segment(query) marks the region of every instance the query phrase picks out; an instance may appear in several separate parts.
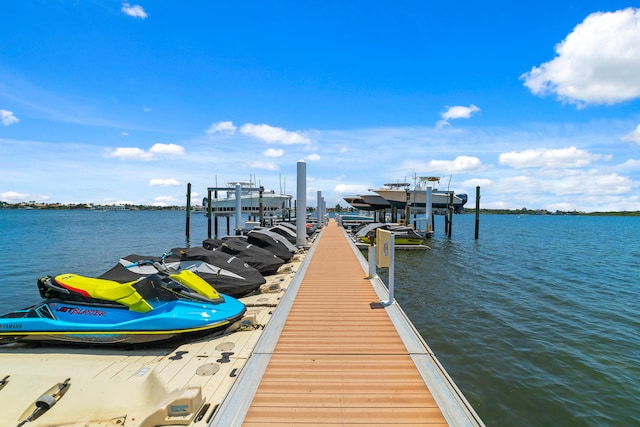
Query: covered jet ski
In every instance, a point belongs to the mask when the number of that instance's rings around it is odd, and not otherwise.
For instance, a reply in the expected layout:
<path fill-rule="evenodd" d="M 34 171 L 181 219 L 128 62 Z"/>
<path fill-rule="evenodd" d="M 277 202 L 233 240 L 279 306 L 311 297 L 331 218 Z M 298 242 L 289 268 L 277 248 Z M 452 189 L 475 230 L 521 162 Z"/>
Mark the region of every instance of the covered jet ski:
<path fill-rule="evenodd" d="M 46 276 L 38 280 L 39 291 L 47 298 L 39 304 L 0 316 L 0 344 L 19 341 L 26 342 L 57 342 L 88 345 L 122 345 L 159 343 L 181 339 L 191 339 L 222 331 L 232 323 L 242 318 L 246 309 L 242 303 L 231 297 L 208 291 L 211 298 L 196 295 L 191 288 L 204 289 L 209 285 L 196 282 L 203 282 L 196 274 L 181 275 L 180 281 L 193 282 L 189 287 L 175 279 L 154 275 L 123 284 L 112 281 L 69 274 L 60 275 L 53 278 Z M 188 288 L 186 293 L 179 292 L 180 288 Z"/>
<path fill-rule="evenodd" d="M 125 256 L 111 269 L 98 277 L 123 283 L 156 273 L 165 269 L 171 269 L 177 271 L 190 270 L 196 273 L 221 293 L 235 297 L 243 296 L 255 291 L 266 281 L 260 273 L 240 259 L 221 252 L 217 253 L 200 248 L 176 248 L 160 257 L 132 254 Z"/>
<path fill-rule="evenodd" d="M 378 229 L 387 230 L 393 232 L 396 244 L 401 245 L 420 245 L 424 243 L 425 238 L 417 233 L 413 228 L 413 227 L 395 224 L 371 223 L 362 228 L 355 234 L 357 239 L 364 243 L 370 244 L 372 240 L 375 240 L 376 236 L 376 230 Z"/>
<path fill-rule="evenodd" d="M 283 237 L 276 233 L 263 229 L 258 230 L 253 230 L 247 233 L 247 241 L 250 243 L 262 248 L 270 251 L 275 255 L 287 262 L 292 258 L 297 249 L 296 247 L 289 242 Z M 227 240 L 226 236 L 223 240 Z"/>
<path fill-rule="evenodd" d="M 236 297 L 244 296 L 259 289 L 261 285 L 265 284 L 266 280 L 259 271 L 249 265 L 238 257 L 219 251 L 206 250 L 203 246 L 193 248 L 173 248 L 165 259 L 165 263 L 167 267 L 179 270 L 187 269 L 195 272 L 206 281 L 222 293 Z"/>
<path fill-rule="evenodd" d="M 351 233 L 357 237 L 365 236 L 368 232 L 384 225 L 386 223 L 378 222 L 366 222 L 358 225 L 350 229 Z"/>
<path fill-rule="evenodd" d="M 296 230 L 281 224 L 279 224 L 268 228 L 267 230 L 280 235 L 286 239 L 289 243 L 295 244 L 297 240 L 297 234 Z"/>
<path fill-rule="evenodd" d="M 244 238 L 227 238 L 226 240 L 212 239 L 205 239 L 203 242 L 203 248 L 214 251 L 220 251 L 239 258 L 249 265 L 256 269 L 264 276 L 276 274 L 280 266 L 284 264 L 284 260 L 267 250 L 259 247 L 250 243 Z"/>

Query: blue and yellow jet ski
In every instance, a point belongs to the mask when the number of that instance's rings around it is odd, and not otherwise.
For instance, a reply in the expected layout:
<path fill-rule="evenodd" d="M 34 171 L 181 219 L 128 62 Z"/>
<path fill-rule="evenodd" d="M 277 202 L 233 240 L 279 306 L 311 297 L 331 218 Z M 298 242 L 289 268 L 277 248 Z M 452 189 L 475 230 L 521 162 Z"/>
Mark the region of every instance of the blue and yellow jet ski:
<path fill-rule="evenodd" d="M 73 274 L 65 274 L 54 277 L 46 276 L 38 279 L 38 288 L 44 300 L 40 304 L 0 316 L 0 344 L 11 342 L 59 342 L 90 345 L 122 345 L 158 343 L 181 339 L 192 339 L 224 330 L 232 323 L 242 318 L 246 309 L 242 303 L 234 298 L 220 294 L 206 282 L 190 271 L 182 271 L 177 274 L 156 274 L 123 284 L 108 280 L 86 277 Z"/>

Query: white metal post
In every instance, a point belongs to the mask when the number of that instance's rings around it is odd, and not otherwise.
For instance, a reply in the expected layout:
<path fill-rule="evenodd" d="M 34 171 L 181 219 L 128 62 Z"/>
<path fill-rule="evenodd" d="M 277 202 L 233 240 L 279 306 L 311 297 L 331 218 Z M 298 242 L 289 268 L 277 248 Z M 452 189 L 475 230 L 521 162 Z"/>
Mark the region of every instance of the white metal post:
<path fill-rule="evenodd" d="M 395 248 L 395 236 L 392 232 L 391 236 L 390 245 L 389 251 L 390 249 L 390 254 L 389 277 L 389 283 L 388 287 L 389 289 L 389 300 L 382 305 L 389 305 L 393 304 L 394 300 L 394 270 Z"/>
<path fill-rule="evenodd" d="M 306 164 L 304 160 L 300 160 L 297 164 L 297 192 L 296 196 L 297 200 L 296 209 L 296 246 L 301 247 L 307 243 L 306 232 Z"/>
<path fill-rule="evenodd" d="M 377 276 L 376 265 L 376 245 L 369 245 L 368 248 L 368 255 L 369 273 L 367 278 L 370 279 L 374 278 Z"/>

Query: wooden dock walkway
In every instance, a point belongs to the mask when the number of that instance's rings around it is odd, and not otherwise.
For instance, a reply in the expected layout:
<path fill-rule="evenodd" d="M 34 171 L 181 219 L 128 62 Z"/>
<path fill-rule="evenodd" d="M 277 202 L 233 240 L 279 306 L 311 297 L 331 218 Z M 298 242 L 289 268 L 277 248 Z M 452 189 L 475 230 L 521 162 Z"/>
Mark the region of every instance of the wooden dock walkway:
<path fill-rule="evenodd" d="M 377 303 L 379 299 L 342 231 L 333 221 L 324 231 L 301 285 L 294 303 L 245 420 L 244 426 L 285 425 L 419 425 L 446 426 L 446 421 L 421 377 L 393 325 L 384 309 L 371 309 L 371 303 Z"/>
<path fill-rule="evenodd" d="M 443 370 L 428 348 L 424 351 L 412 349 L 411 339 L 403 338 L 389 312 L 390 307 L 379 306 L 380 296 L 374 288 L 344 231 L 333 220 L 323 231 L 313 249 L 312 259 L 303 273 L 299 287 L 295 292 L 289 311 L 284 313 L 277 331 L 272 331 L 272 344 L 256 349 L 254 368 L 246 367 L 245 375 L 262 378 L 254 385 L 239 385 L 230 399 L 244 399 L 248 402 L 220 412 L 210 425 L 242 425 L 247 427 L 280 426 L 359 425 L 410 426 L 483 425 L 471 408 L 450 410 L 451 399 L 464 406 L 468 404 L 447 375 L 435 374 L 438 393 L 432 393 L 427 383 L 435 371 Z M 430 367 L 421 370 L 427 357 Z"/>

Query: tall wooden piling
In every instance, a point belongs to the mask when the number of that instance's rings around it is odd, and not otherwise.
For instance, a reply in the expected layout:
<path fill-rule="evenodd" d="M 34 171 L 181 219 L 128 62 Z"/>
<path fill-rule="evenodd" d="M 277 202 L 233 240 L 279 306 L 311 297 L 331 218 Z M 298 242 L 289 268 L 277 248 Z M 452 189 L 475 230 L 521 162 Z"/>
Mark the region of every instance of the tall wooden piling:
<path fill-rule="evenodd" d="M 259 190 L 259 200 L 258 198 L 259 206 L 259 222 L 260 226 L 264 227 L 265 225 L 264 213 L 263 202 L 263 197 L 264 187 L 260 185 Z"/>
<path fill-rule="evenodd" d="M 212 199 L 211 201 L 212 192 L 209 188 L 208 190 L 207 195 L 207 212 L 208 234 L 208 238 L 212 238 Z"/>
<path fill-rule="evenodd" d="M 190 221 L 191 199 L 191 183 L 187 183 L 187 193 L 186 198 L 187 196 L 186 205 L 186 237 L 189 238 L 190 234 Z"/>
<path fill-rule="evenodd" d="M 451 238 L 452 234 L 452 223 L 454 208 L 454 197 L 453 193 L 449 193 L 449 203 L 448 212 L 449 218 L 448 231 L 447 235 L 450 239 Z"/>
<path fill-rule="evenodd" d="M 479 239 L 479 233 L 480 203 L 480 186 L 476 186 L 476 197 L 475 218 L 475 239 Z"/>

